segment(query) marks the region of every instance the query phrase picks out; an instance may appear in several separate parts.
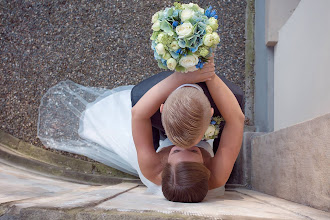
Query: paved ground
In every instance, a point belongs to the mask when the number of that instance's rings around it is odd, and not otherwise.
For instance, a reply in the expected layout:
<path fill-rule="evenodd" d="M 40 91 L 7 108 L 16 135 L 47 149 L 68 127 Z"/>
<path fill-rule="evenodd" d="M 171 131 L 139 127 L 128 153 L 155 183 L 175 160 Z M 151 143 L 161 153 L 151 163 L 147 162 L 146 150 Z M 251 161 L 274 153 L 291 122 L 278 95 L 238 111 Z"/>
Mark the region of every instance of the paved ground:
<path fill-rule="evenodd" d="M 147 193 L 145 187 L 134 183 L 125 183 L 109 186 L 104 185 L 96 186 L 87 185 L 63 181 L 44 176 L 38 173 L 23 170 L 19 167 L 15 167 L 5 161 L 0 159 L 0 220 L 11 219 L 129 219 L 239 219 L 330 219 L 330 214 L 325 212 L 253 191 L 239 188 L 227 191 L 222 195 L 208 195 L 202 203 L 189 204 L 185 203 L 176 203 L 170 202 L 161 196 L 154 195 Z"/>
<path fill-rule="evenodd" d="M 0 129 L 34 145 L 42 146 L 36 135 L 38 108 L 42 96 L 48 88 L 63 80 L 70 79 L 78 83 L 88 86 L 112 88 L 122 85 L 135 84 L 159 71 L 151 51 L 149 38 L 151 33 L 151 16 L 158 10 L 171 5 L 174 1 L 153 1 L 149 0 L 137 1 L 126 0 L 120 1 L 73 1 L 57 0 L 55 1 L 0 1 L 0 128 Z M 206 0 L 200 2 L 201 7 L 213 6 L 218 10 L 220 27 L 221 44 L 216 53 L 217 74 L 225 76 L 244 89 L 245 36 L 245 18 L 246 0 L 233 1 L 225 0 Z"/>

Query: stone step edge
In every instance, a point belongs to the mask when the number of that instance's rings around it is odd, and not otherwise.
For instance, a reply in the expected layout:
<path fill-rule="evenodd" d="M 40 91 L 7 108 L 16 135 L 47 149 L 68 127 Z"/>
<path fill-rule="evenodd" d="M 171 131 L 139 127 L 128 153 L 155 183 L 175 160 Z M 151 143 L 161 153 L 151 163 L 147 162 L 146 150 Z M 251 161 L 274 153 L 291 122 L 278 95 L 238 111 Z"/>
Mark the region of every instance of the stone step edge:
<path fill-rule="evenodd" d="M 11 166 L 31 172 L 35 172 L 39 174 L 58 179 L 85 184 L 96 185 L 111 185 L 126 182 L 130 182 L 142 184 L 139 178 L 125 173 L 97 162 L 90 162 L 72 158 L 45 150 L 27 143 L 16 138 L 0 130 L 0 162 L 4 163 Z M 103 172 L 100 172 L 101 168 Z"/>
<path fill-rule="evenodd" d="M 74 171 L 66 168 L 50 164 L 45 163 L 41 161 L 36 160 L 32 158 L 27 158 L 19 154 L 12 151 L 5 146 L 0 143 L 0 162 L 13 167 L 26 171 L 39 174 L 40 175 L 71 182 L 83 184 L 94 185 L 112 185 L 127 182 L 142 184 L 139 179 L 126 178 L 120 177 L 116 177 L 109 175 L 108 176 L 104 175 L 91 174 Z"/>
<path fill-rule="evenodd" d="M 143 219 L 158 219 L 160 220 L 185 219 L 185 220 L 216 219 L 213 217 L 194 215 L 190 215 L 186 213 L 177 212 L 169 213 L 165 213 L 154 211 L 129 211 L 113 209 L 109 210 L 85 209 L 81 208 L 69 209 L 56 209 L 36 207 L 22 209 L 19 213 L 12 213 L 12 210 L 0 206 L 0 216 L 6 219 L 24 219 L 28 220 L 41 219 L 111 219 L 115 220 L 130 219 L 134 220 Z M 251 218 L 244 216 L 225 215 L 215 218 L 218 219 L 224 219 L 251 220 L 266 219 L 264 218 Z"/>
<path fill-rule="evenodd" d="M 61 154 L 37 147 L 31 144 L 25 142 L 1 130 L 0 131 L 0 143 L 8 148 L 13 152 L 18 153 L 22 156 L 43 162 L 47 164 L 53 165 L 64 168 L 69 170 L 76 171 L 81 173 L 102 175 L 109 176 L 124 178 L 138 179 L 138 177 L 133 176 L 98 162 L 91 162 L 73 158 Z"/>

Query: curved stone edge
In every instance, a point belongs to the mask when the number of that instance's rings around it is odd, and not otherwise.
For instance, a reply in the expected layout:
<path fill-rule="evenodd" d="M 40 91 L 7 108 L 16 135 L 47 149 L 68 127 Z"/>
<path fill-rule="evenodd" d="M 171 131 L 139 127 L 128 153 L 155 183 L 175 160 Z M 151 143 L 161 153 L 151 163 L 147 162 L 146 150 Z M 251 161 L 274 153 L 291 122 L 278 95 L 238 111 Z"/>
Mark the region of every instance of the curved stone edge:
<path fill-rule="evenodd" d="M 107 219 L 120 220 L 150 219 L 171 220 L 176 220 L 182 219 L 186 220 L 219 219 L 223 220 L 227 219 L 244 220 L 273 219 L 262 217 L 259 218 L 255 217 L 240 216 L 226 215 L 215 217 L 210 217 L 194 215 L 189 215 L 182 213 L 178 212 L 168 213 L 164 213 L 152 211 L 120 211 L 115 209 L 113 210 L 100 210 L 90 209 L 86 210 L 82 208 L 71 209 L 41 208 L 36 207 L 23 209 L 18 213 L 14 213 L 9 209 L 6 210 L 0 207 L 0 219 L 9 219 L 13 220 L 20 219 L 32 220 L 37 219 L 64 219 L 87 220 Z"/>
<path fill-rule="evenodd" d="M 93 184 L 104 184 L 108 185 L 117 184 L 123 182 L 130 182 L 141 183 L 137 177 L 125 173 L 97 162 L 90 162 L 72 158 L 62 155 L 34 146 L 8 134 L 0 130 L 0 159 L 4 160 L 7 164 L 14 166 L 19 166 L 29 170 L 37 171 L 37 172 L 55 176 L 69 181 Z"/>

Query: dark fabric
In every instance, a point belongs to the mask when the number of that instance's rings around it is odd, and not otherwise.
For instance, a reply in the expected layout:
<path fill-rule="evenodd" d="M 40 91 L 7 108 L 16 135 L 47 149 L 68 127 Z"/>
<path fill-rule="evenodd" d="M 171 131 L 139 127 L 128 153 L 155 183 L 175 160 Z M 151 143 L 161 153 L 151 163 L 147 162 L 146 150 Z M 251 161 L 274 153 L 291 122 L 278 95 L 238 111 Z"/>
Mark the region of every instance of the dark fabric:
<path fill-rule="evenodd" d="M 165 71 L 157 74 L 145 80 L 134 86 L 131 92 L 131 96 L 132 106 L 134 106 L 145 93 L 151 88 L 159 82 L 166 78 L 174 72 L 169 71 Z M 161 120 L 161 115 L 159 109 L 151 118 L 153 129 L 152 128 L 153 136 L 153 140 L 155 151 L 159 146 L 159 141 L 161 137 L 165 137 L 165 132 Z M 242 90 L 237 86 L 223 77 L 220 77 L 224 83 L 228 86 L 235 96 L 243 112 L 244 112 L 244 94 Z M 203 90 L 205 94 L 208 98 L 211 104 L 211 106 L 214 110 L 214 116 L 221 116 L 221 115 L 212 98 L 207 88 L 206 83 L 203 82 L 198 84 Z M 220 126 L 220 132 L 218 138 L 214 139 L 213 150 L 215 154 L 218 148 L 221 135 L 225 122 L 222 122 Z"/>

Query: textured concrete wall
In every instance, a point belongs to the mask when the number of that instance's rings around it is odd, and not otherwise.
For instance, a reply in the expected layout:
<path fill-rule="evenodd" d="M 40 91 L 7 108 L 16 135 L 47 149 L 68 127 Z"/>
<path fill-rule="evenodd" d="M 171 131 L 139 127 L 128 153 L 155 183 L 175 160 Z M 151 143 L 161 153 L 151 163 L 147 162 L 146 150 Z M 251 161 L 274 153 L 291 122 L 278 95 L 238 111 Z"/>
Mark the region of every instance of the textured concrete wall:
<path fill-rule="evenodd" d="M 317 117 L 330 112 L 330 86 L 329 88 L 330 76 L 329 72 L 330 66 L 330 45 L 329 41 L 330 37 L 330 29 L 329 27 L 330 15 L 329 11 L 330 7 L 330 1 L 326 0 L 320 0 L 316 1 L 310 0 L 302 0 L 284 26 L 280 29 L 279 36 L 279 41 L 275 47 L 274 64 L 274 130 L 276 130 Z"/>
<path fill-rule="evenodd" d="M 254 138 L 252 142 L 252 186 L 255 190 L 309 206 L 326 211 L 330 210 L 330 137 L 330 113 L 312 120 Z"/>

